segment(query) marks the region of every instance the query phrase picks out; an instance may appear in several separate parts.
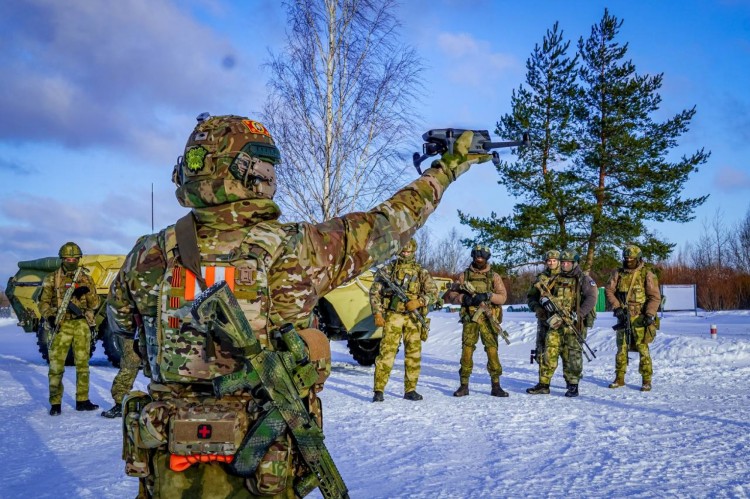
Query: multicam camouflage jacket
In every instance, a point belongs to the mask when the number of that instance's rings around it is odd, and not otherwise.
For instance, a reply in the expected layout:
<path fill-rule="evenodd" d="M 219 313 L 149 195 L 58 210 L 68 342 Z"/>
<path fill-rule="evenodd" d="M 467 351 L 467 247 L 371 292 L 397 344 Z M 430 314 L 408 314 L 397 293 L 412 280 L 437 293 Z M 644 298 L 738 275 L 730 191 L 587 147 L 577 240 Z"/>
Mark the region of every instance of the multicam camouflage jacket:
<path fill-rule="evenodd" d="M 57 314 L 59 304 L 63 301 L 63 296 L 72 283 L 74 272 L 67 273 L 61 268 L 46 276 L 42 284 L 42 290 L 39 302 L 40 317 L 47 318 Z M 84 267 L 75 285 L 76 290 L 86 288 L 86 292 L 78 296 L 72 296 L 69 302 L 80 310 L 89 325 L 95 325 L 95 312 L 99 305 L 99 298 L 96 292 L 96 285 Z M 78 319 L 69 311 L 63 316 L 63 320 Z"/>
<path fill-rule="evenodd" d="M 661 303 L 661 295 L 657 276 L 642 262 L 634 269 L 619 268 L 613 272 L 605 288 L 605 294 L 608 302 L 614 309 L 627 305 L 630 310 L 631 317 L 635 318 L 641 314 L 655 316 Z"/>

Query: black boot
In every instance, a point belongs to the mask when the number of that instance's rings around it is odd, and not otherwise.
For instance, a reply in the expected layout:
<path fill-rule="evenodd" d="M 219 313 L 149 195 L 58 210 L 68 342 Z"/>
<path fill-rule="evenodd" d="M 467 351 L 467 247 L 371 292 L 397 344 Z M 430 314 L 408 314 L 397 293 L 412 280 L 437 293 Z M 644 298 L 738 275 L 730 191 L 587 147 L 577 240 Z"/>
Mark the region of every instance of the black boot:
<path fill-rule="evenodd" d="M 549 384 L 541 383 L 542 382 L 538 383 L 534 386 L 534 387 L 526 389 L 526 392 L 530 394 L 536 395 L 537 394 L 549 394 L 550 392 L 549 388 Z"/>
<path fill-rule="evenodd" d="M 99 406 L 90 402 L 90 400 L 85 400 L 83 401 L 77 401 L 76 404 L 76 410 L 79 411 L 90 411 L 95 410 L 99 408 Z"/>
<path fill-rule="evenodd" d="M 497 382 L 492 382 L 491 395 L 491 396 L 500 397 L 508 397 L 509 393 L 501 388 L 501 387 L 498 380 Z"/>
<path fill-rule="evenodd" d="M 61 414 L 61 404 L 52 404 L 48 414 L 51 416 L 57 416 Z"/>
<path fill-rule="evenodd" d="M 423 398 L 419 393 L 414 390 L 405 393 L 403 398 L 407 400 L 416 401 L 422 400 Z"/>
<path fill-rule="evenodd" d="M 121 403 L 116 403 L 113 407 L 108 410 L 101 413 L 101 416 L 107 418 L 118 418 L 122 417 L 122 407 Z"/>
<path fill-rule="evenodd" d="M 374 391 L 374 396 L 373 394 L 372 402 L 383 402 L 384 400 L 383 391 Z"/>
<path fill-rule="evenodd" d="M 460 386 L 453 394 L 454 397 L 462 397 L 468 395 L 469 395 L 469 388 L 468 384 L 461 384 Z"/>
<path fill-rule="evenodd" d="M 579 395 L 578 388 L 578 384 L 568 384 L 567 386 L 567 390 L 565 394 L 566 397 L 576 397 Z"/>

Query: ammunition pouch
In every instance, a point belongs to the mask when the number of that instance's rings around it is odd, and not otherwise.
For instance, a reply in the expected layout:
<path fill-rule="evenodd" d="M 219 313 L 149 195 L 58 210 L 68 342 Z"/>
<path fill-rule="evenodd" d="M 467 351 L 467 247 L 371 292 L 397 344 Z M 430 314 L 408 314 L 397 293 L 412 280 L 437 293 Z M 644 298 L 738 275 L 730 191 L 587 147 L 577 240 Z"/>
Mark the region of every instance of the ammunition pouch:
<path fill-rule="evenodd" d="M 557 314 L 554 314 L 546 320 L 546 324 L 548 325 L 549 329 L 557 329 L 561 328 L 564 324 L 564 322 L 562 318 Z"/>
<path fill-rule="evenodd" d="M 260 496 L 272 496 L 280 494 L 289 488 L 290 482 L 295 477 L 293 460 L 294 456 L 290 431 L 285 431 L 273 441 L 254 473 L 254 477 L 245 481 L 246 486 L 253 495 Z"/>
<path fill-rule="evenodd" d="M 329 377 L 331 370 L 331 353 L 330 342 L 322 331 L 310 328 L 297 331 L 299 335 L 307 346 L 309 361 L 307 365 L 313 367 L 316 375 L 313 383 L 310 385 L 315 393 L 320 392 L 323 388 L 325 381 Z M 306 394 L 307 389 L 304 393 L 300 393 L 303 398 Z"/>
<path fill-rule="evenodd" d="M 148 449 L 153 446 L 153 442 L 144 442 L 141 435 L 140 411 L 153 400 L 148 394 L 140 391 L 132 391 L 122 400 L 123 414 L 123 445 L 122 458 L 125 462 L 125 472 L 128 476 L 141 478 L 149 476 L 151 472 L 149 454 Z"/>

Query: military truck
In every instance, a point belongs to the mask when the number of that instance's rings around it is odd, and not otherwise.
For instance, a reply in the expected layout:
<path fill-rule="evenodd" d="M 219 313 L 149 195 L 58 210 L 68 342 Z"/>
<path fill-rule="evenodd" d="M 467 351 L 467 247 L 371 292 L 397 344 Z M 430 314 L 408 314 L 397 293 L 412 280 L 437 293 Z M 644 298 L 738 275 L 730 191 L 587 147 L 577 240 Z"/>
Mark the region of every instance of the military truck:
<path fill-rule="evenodd" d="M 331 340 L 346 340 L 348 349 L 355 360 L 361 365 L 368 366 L 373 365 L 378 354 L 382 335 L 382 329 L 375 326 L 369 302 L 369 291 L 374 279 L 373 271 L 368 271 L 350 282 L 335 289 L 319 300 L 318 304 L 315 310 L 318 326 Z M 440 296 L 451 282 L 451 279 L 435 277 L 434 279 Z"/>
<path fill-rule="evenodd" d="M 56 257 L 48 257 L 32 260 L 18 262 L 19 271 L 9 279 L 5 292 L 18 320 L 18 324 L 25 332 L 36 334 L 38 350 L 44 359 L 48 361 L 47 333 L 41 322 L 41 318 L 37 304 L 40 297 L 44 277 L 60 267 L 61 259 Z M 102 340 L 105 354 L 112 364 L 119 368 L 122 347 L 119 338 L 111 332 L 107 324 L 105 307 L 107 294 L 110 286 L 125 259 L 124 255 L 84 255 L 81 259 L 81 265 L 85 267 L 95 283 L 97 292 L 100 298 L 100 305 L 96 312 L 97 336 L 94 340 Z M 66 360 L 66 365 L 74 365 L 72 349 Z M 93 354 L 96 341 L 92 341 L 91 354 Z"/>

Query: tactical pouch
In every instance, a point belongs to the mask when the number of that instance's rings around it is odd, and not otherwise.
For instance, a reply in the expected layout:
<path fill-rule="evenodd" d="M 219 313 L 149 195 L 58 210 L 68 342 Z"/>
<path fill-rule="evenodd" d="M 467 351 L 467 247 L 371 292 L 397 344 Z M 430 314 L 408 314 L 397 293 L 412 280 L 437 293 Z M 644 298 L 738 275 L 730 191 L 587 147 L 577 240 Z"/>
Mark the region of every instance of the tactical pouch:
<path fill-rule="evenodd" d="M 255 472 L 253 477 L 246 479 L 246 486 L 252 494 L 260 496 L 270 496 L 282 493 L 291 485 L 290 480 L 294 479 L 293 452 L 291 437 L 288 431 L 284 431 L 281 435 L 274 440 L 261 460 Z"/>
<path fill-rule="evenodd" d="M 561 317 L 557 314 L 555 314 L 548 318 L 546 322 L 550 329 L 558 329 L 563 326 L 563 321 Z"/>
<path fill-rule="evenodd" d="M 317 375 L 314 385 L 314 392 L 320 392 L 323 388 L 324 383 L 329 376 L 331 371 L 331 355 L 330 342 L 326 336 L 319 330 L 310 328 L 297 331 L 298 333 L 307 346 L 310 365 L 314 365 Z"/>
<path fill-rule="evenodd" d="M 421 341 L 423 342 L 427 340 L 428 339 L 430 322 L 430 318 L 428 317 L 424 317 L 425 323 L 426 321 L 426 326 L 421 326 Z"/>
<path fill-rule="evenodd" d="M 241 443 L 249 427 L 249 419 L 243 403 L 238 401 L 190 400 L 179 399 L 174 401 L 177 403 L 175 414 L 169 419 L 169 428 L 168 449 L 171 454 L 183 456 L 188 455 L 208 454 L 229 456 L 235 454 Z"/>
<path fill-rule="evenodd" d="M 144 445 L 141 439 L 140 424 L 140 410 L 152 400 L 148 394 L 138 391 L 132 391 L 123 400 L 122 404 L 123 408 L 123 447 L 122 458 L 125 462 L 125 473 L 129 476 L 141 478 L 148 476 L 150 473 L 149 456 L 148 447 Z"/>
<path fill-rule="evenodd" d="M 584 318 L 584 327 L 589 328 L 593 327 L 596 319 L 597 315 L 595 310 L 593 310 L 587 314 Z"/>

